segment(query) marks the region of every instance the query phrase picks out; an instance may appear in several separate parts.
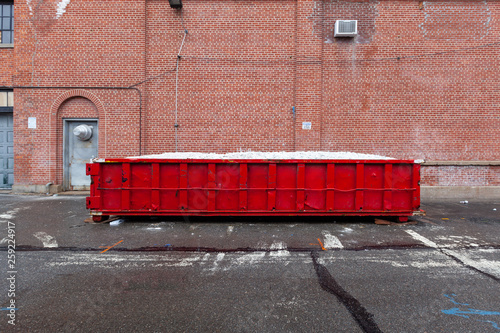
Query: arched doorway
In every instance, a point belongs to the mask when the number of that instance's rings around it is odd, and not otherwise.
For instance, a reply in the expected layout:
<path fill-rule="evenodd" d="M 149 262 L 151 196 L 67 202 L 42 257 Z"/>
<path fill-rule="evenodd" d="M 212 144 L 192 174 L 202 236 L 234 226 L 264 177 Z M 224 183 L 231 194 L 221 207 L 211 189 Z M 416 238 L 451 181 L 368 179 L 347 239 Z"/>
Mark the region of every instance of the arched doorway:
<path fill-rule="evenodd" d="M 90 186 L 90 177 L 86 175 L 86 163 L 90 162 L 92 158 L 98 157 L 99 149 L 99 116 L 100 112 L 93 99 L 89 98 L 88 93 L 84 95 L 79 92 L 75 91 L 70 94 L 66 92 L 65 98 L 61 98 L 58 104 L 56 120 L 57 126 L 57 149 L 58 173 L 62 179 L 62 186 L 64 191 L 73 190 L 89 190 Z"/>

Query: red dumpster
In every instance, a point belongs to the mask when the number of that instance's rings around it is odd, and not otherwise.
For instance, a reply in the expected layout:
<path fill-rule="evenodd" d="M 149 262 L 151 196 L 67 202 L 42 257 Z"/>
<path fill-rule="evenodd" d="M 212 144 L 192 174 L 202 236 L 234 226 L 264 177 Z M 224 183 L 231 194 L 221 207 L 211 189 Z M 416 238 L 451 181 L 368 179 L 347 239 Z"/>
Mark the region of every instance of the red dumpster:
<path fill-rule="evenodd" d="M 128 216 L 179 215 L 203 215 L 207 216 L 222 215 L 288 215 L 377 216 L 396 216 L 402 222 L 418 211 L 420 204 L 420 165 L 412 160 L 298 160 L 240 159 L 236 160 L 222 159 L 182 159 L 138 158 L 96 160 L 87 165 L 87 175 L 91 175 L 91 191 L 86 204 L 95 222 L 105 220 L 111 215 Z"/>

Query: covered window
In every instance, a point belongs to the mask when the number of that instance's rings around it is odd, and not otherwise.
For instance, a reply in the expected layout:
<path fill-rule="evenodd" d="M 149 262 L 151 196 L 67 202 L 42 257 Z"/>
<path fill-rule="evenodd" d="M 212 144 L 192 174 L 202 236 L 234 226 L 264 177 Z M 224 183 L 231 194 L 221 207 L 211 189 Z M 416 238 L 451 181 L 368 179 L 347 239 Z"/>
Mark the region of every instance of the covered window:
<path fill-rule="evenodd" d="M 13 32 L 14 28 L 13 12 L 14 10 L 13 1 L 0 1 L 0 44 L 14 44 L 14 36 Z"/>
<path fill-rule="evenodd" d="M 11 90 L 0 90 L 0 112 L 12 112 L 13 110 L 13 102 L 14 104 L 13 91 Z"/>

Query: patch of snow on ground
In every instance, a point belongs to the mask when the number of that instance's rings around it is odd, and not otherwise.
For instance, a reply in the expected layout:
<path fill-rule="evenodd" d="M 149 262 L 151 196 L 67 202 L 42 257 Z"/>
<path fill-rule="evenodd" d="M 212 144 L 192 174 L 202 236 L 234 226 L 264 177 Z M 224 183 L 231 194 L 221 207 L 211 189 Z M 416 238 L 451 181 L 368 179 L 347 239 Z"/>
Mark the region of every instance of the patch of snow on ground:
<path fill-rule="evenodd" d="M 172 153 L 167 153 L 151 155 L 135 156 L 126 158 L 133 159 L 230 159 L 252 159 L 275 160 L 293 160 L 297 159 L 318 160 L 390 160 L 394 158 L 370 154 L 365 154 L 349 152 L 336 152 L 314 151 L 300 151 L 296 152 L 238 152 L 221 154 L 211 153 L 188 152 Z"/>
<path fill-rule="evenodd" d="M 272 257 L 287 257 L 291 254 L 290 253 L 287 249 L 287 244 L 283 242 L 276 241 L 275 240 L 271 246 L 270 245 L 270 250 L 272 250 L 269 255 Z"/>
<path fill-rule="evenodd" d="M 58 245 L 56 239 L 52 236 L 44 232 L 37 232 L 34 234 L 33 235 L 42 242 L 44 247 L 52 248 L 54 247 L 58 247 Z"/>

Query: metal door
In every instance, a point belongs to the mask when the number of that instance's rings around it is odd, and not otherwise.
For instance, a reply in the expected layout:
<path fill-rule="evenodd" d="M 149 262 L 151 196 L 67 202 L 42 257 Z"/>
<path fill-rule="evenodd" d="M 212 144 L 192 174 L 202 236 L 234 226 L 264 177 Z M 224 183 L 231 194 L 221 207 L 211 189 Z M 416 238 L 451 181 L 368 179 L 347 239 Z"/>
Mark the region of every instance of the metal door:
<path fill-rule="evenodd" d="M 63 182 L 64 190 L 90 190 L 90 177 L 86 175 L 86 165 L 92 158 L 97 157 L 98 149 L 98 124 L 97 120 L 64 120 L 64 177 Z"/>
<path fill-rule="evenodd" d="M 1 112 L 0 115 L 0 188 L 9 188 L 13 186 L 14 180 L 14 158 L 13 149 L 14 151 L 13 142 L 13 113 L 5 113 Z"/>

